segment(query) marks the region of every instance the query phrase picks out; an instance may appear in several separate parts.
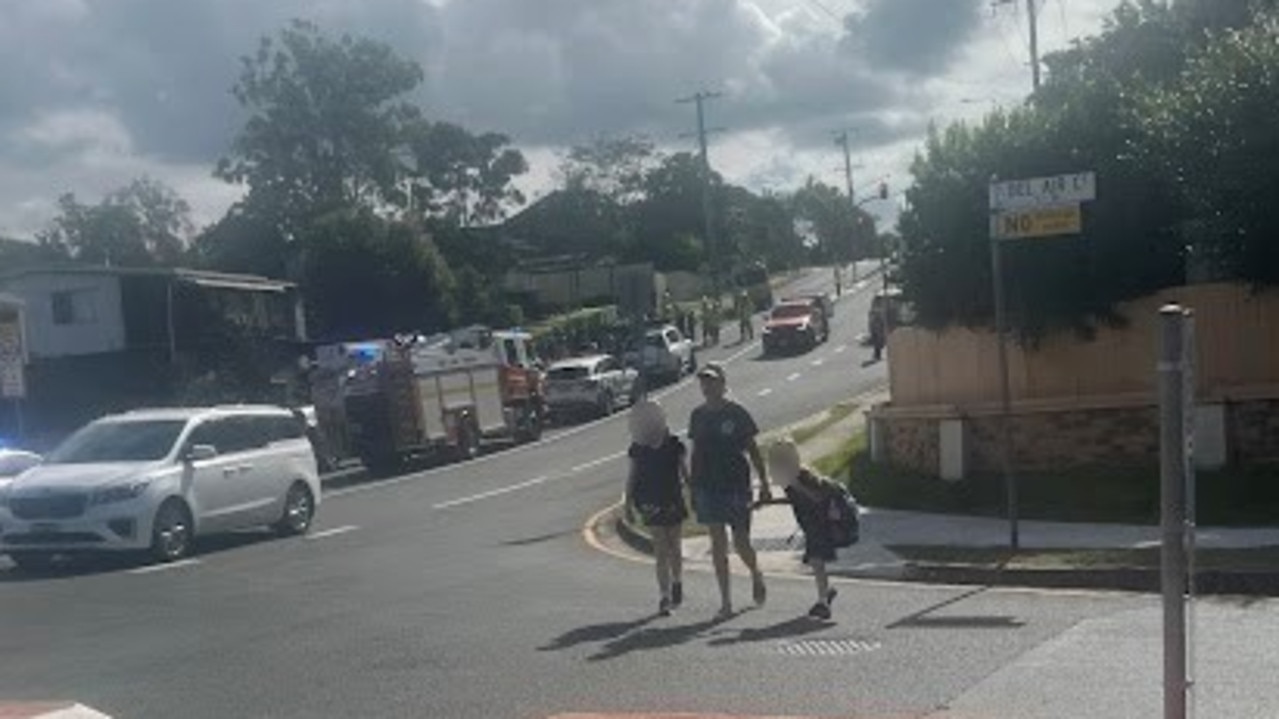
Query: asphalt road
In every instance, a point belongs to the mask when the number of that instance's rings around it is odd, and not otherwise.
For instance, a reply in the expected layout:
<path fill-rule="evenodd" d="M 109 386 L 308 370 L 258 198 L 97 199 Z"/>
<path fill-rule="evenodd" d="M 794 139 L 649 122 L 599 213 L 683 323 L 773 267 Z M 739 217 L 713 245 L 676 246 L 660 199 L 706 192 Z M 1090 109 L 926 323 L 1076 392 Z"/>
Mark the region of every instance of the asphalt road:
<path fill-rule="evenodd" d="M 687 604 L 671 619 L 653 619 L 657 598 L 650 567 L 597 552 L 581 538 L 587 516 L 617 499 L 624 480 L 625 421 L 619 416 L 555 433 L 540 443 L 484 456 L 472 462 L 331 492 L 309 537 L 286 541 L 249 533 L 209 544 L 195 560 L 165 567 L 107 566 L 31 579 L 0 568 L 0 698 L 71 698 L 121 717 L 308 717 L 325 716 L 535 718 L 573 711 L 683 711 L 807 715 L 926 715 L 1082 620 L 1149 606 L 1149 598 L 1112 594 L 1020 592 L 852 582 L 842 584 L 834 624 L 816 624 L 800 617 L 813 600 L 807 578 L 774 578 L 766 608 L 747 610 L 723 624 L 709 620 L 717 606 L 712 577 L 695 571 L 686 578 Z M 866 287 L 839 302 L 833 339 L 810 354 L 764 361 L 752 344 L 702 354 L 727 360 L 731 390 L 765 428 L 786 424 L 883 382 L 883 364 L 863 365 L 870 351 L 857 345 L 871 294 Z M 698 400 L 695 386 L 688 382 L 657 392 L 678 430 Z M 799 280 L 807 290 L 830 285 L 829 270 Z M 738 605 L 749 606 L 747 582 L 737 581 Z"/>

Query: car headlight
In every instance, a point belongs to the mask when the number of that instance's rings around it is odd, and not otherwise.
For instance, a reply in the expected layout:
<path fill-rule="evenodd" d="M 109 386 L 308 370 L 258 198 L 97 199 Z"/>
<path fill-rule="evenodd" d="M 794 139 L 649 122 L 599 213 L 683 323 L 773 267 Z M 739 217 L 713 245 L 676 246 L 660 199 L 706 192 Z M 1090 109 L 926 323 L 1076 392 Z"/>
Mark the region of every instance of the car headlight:
<path fill-rule="evenodd" d="M 102 505 L 131 500 L 139 496 L 148 488 L 150 481 L 145 480 L 99 488 L 90 495 L 90 505 Z"/>

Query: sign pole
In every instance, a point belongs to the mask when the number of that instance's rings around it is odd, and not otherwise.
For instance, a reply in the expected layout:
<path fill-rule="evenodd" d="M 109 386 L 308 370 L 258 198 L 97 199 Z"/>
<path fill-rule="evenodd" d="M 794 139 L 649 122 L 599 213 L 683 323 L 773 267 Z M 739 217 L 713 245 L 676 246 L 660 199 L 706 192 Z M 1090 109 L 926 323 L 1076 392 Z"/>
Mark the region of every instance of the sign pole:
<path fill-rule="evenodd" d="M 1164 719 L 1185 719 L 1187 715 L 1187 648 L 1186 625 L 1187 579 L 1186 525 L 1187 509 L 1185 385 L 1185 338 L 1187 314 L 1179 305 L 1171 304 L 1160 309 L 1161 339 L 1158 370 L 1160 426 L 1161 506 L 1161 578 L 1163 621 Z"/>
<path fill-rule="evenodd" d="M 1019 550 L 1019 515 L 1017 485 L 1012 469 L 1010 424 L 1011 420 L 1011 395 L 1007 348 L 1006 308 L 1005 303 L 1001 240 L 991 238 L 991 249 L 993 294 L 995 306 L 995 328 L 998 344 L 998 369 L 1000 380 L 1001 415 L 999 425 L 998 453 L 1006 492 L 1006 507 L 1009 524 L 1009 548 L 1015 552 Z"/>

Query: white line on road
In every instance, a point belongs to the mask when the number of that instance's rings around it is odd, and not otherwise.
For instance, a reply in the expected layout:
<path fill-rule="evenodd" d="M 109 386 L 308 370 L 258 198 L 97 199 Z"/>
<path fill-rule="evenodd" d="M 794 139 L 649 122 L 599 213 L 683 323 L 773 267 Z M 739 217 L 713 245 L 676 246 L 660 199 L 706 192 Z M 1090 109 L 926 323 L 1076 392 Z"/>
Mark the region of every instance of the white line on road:
<path fill-rule="evenodd" d="M 576 466 L 571 469 L 571 473 L 577 473 L 609 462 L 620 458 L 626 454 L 623 452 L 619 452 L 585 463 Z"/>
<path fill-rule="evenodd" d="M 812 360 L 811 365 L 814 367 L 819 367 L 824 364 L 825 360 L 821 358 L 816 359 Z"/>
<path fill-rule="evenodd" d="M 309 540 L 316 540 L 348 533 L 360 528 L 355 525 L 346 525 L 312 533 L 305 537 Z"/>
<path fill-rule="evenodd" d="M 793 382 L 800 378 L 801 373 L 795 371 L 786 378 L 788 382 Z"/>
<path fill-rule="evenodd" d="M 764 388 L 757 393 L 757 396 L 762 397 L 768 396 L 773 390 L 770 388 Z"/>
<path fill-rule="evenodd" d="M 526 481 L 489 491 L 436 504 L 432 507 L 438 510 L 467 504 L 508 493 L 547 482 L 552 478 L 548 476 L 541 476 Z"/>
<path fill-rule="evenodd" d="M 847 345 L 843 345 L 841 344 L 834 349 L 834 354 L 841 354 L 847 350 Z"/>
<path fill-rule="evenodd" d="M 172 562 L 148 565 L 128 570 L 129 574 L 141 575 L 154 573 L 193 566 L 200 564 L 200 559 L 189 558 Z"/>

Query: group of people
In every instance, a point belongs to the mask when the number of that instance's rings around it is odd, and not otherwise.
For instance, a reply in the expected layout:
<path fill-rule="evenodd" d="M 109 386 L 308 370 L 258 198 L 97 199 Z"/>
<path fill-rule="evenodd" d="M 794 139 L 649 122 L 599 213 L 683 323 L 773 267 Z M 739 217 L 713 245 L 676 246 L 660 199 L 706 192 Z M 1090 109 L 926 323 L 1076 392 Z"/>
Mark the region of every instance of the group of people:
<path fill-rule="evenodd" d="M 757 442 L 758 428 L 750 412 L 728 396 L 726 371 L 720 364 L 708 363 L 697 373 L 704 402 L 693 410 L 688 426 L 691 454 L 681 439 L 670 433 L 663 409 L 655 401 L 638 401 L 629 414 L 630 466 L 627 495 L 636 513 L 652 534 L 659 594 L 658 614 L 668 615 L 683 602 L 681 528 L 688 516 L 684 487 L 688 486 L 696 521 L 706 527 L 711 543 L 712 560 L 720 597 L 719 619 L 733 616 L 728 554 L 730 543 L 751 574 L 752 599 L 757 606 L 766 603 L 767 588 L 750 540 L 752 510 L 760 504 L 774 501 L 770 480 L 782 489 L 805 536 L 804 562 L 813 569 L 818 598 L 807 614 L 815 619 L 828 620 L 836 593 L 827 582 L 826 563 L 834 559 L 839 542 L 829 511 L 832 499 L 846 495 L 839 486 L 803 466 L 795 442 L 786 439 L 768 448 L 767 458 Z M 757 493 L 752 489 L 751 467 L 759 478 Z"/>

